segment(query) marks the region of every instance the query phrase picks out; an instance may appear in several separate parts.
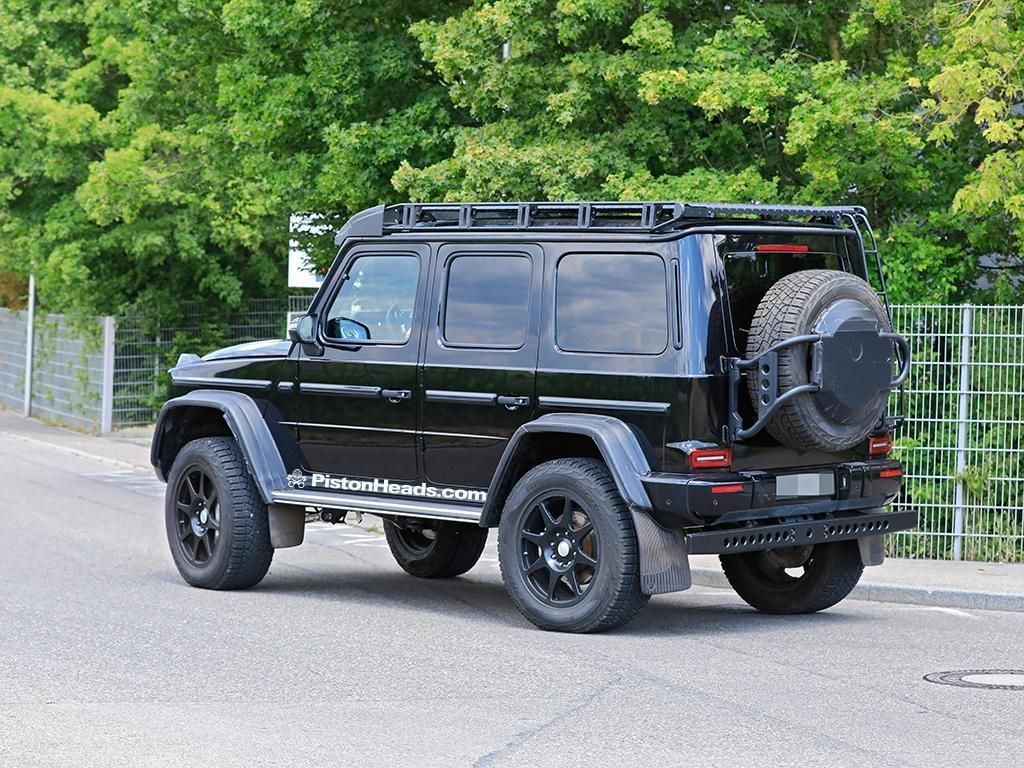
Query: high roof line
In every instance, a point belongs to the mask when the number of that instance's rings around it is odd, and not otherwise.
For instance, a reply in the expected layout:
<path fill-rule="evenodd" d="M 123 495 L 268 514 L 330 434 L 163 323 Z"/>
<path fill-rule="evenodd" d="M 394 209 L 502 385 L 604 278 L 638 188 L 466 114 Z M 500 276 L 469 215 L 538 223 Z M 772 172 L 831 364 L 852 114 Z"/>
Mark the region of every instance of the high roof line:
<path fill-rule="evenodd" d="M 507 202 L 457 203 L 407 203 L 385 206 L 382 212 L 382 228 L 384 232 L 408 231 L 425 228 L 451 230 L 507 230 L 554 229 L 660 233 L 715 219 L 751 218 L 762 221 L 817 223 L 839 225 L 845 220 L 866 215 L 864 208 L 853 206 L 835 207 L 677 202 L 630 202 L 599 201 L 595 202 Z"/>
<path fill-rule="evenodd" d="M 863 241 L 863 235 L 870 231 L 865 208 L 858 206 L 807 206 L 660 201 L 656 202 L 583 201 L 579 202 L 475 202 L 407 203 L 374 206 L 353 215 L 337 234 L 335 241 L 339 245 L 348 237 L 379 237 L 391 234 L 428 233 L 458 233 L 463 236 L 475 232 L 512 235 L 518 232 L 544 232 L 550 236 L 578 233 L 663 236 L 695 227 L 724 226 L 743 228 L 768 225 L 781 228 L 819 228 L 822 233 L 837 234 L 842 231 Z"/>

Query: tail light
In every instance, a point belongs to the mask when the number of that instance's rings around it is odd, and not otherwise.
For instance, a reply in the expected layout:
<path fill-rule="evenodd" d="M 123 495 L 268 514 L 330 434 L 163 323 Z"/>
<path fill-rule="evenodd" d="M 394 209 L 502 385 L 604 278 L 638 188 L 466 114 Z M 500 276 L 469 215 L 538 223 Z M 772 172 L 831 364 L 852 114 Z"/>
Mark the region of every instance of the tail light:
<path fill-rule="evenodd" d="M 804 244 L 759 244 L 754 247 L 756 252 L 798 253 L 802 253 L 809 252 L 809 246 Z"/>
<path fill-rule="evenodd" d="M 892 441 L 889 435 L 883 435 L 869 438 L 868 447 L 868 454 L 872 457 L 883 457 L 888 455 L 892 448 Z"/>
<path fill-rule="evenodd" d="M 732 457 L 731 447 L 714 447 L 709 447 L 695 448 L 687 453 L 688 462 L 691 469 L 726 468 L 730 468 Z"/>
<path fill-rule="evenodd" d="M 744 489 L 744 484 L 727 484 L 711 485 L 711 492 L 714 494 L 722 494 L 741 493 Z"/>

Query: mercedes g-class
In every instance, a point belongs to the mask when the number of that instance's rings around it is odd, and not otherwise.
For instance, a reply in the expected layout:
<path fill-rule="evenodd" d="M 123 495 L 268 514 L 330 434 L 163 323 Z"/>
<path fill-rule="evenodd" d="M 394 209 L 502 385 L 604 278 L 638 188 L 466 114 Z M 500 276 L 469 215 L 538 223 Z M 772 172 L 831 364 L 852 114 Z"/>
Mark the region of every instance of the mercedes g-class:
<path fill-rule="evenodd" d="M 204 356 L 183 355 L 170 373 L 177 392 L 161 411 L 152 444 L 152 464 L 167 483 L 165 523 L 173 559 L 186 582 L 209 589 L 249 588 L 265 577 L 275 549 L 301 544 L 307 519 L 340 522 L 355 512 L 380 516 L 393 557 L 408 574 L 428 578 L 457 576 L 475 566 L 490 530 L 497 527 L 499 563 L 508 594 L 527 619 L 545 629 L 587 633 L 624 624 L 654 595 L 690 587 L 689 554 L 718 554 L 729 583 L 752 607 L 772 613 L 814 612 L 832 606 L 851 592 L 865 566 L 882 562 L 884 534 L 916 525 L 916 512 L 887 509 L 900 488 L 902 465 L 888 456 L 910 359 L 906 341 L 891 328 L 878 247 L 863 208 L 707 204 L 582 202 L 397 204 L 372 208 L 353 216 L 337 235 L 338 255 L 307 311 L 289 330 L 289 340 L 242 344 Z"/>

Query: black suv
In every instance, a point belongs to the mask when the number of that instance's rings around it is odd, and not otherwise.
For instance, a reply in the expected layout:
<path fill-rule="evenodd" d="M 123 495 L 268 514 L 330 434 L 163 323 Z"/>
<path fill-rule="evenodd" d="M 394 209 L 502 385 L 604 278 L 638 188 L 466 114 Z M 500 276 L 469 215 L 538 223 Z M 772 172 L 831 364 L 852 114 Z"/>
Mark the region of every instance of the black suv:
<path fill-rule="evenodd" d="M 528 619 L 543 628 L 584 633 L 624 624 L 655 594 L 690 587 L 689 554 L 718 553 L 729 582 L 751 606 L 773 613 L 811 612 L 830 607 L 850 593 L 865 566 L 883 561 L 883 534 L 915 526 L 917 513 L 885 510 L 900 489 L 901 465 L 888 457 L 896 418 L 885 411 L 910 370 L 907 344 L 891 327 L 875 239 L 862 208 L 702 204 L 585 202 L 581 203 L 406 204 L 374 207 L 355 215 L 336 236 L 340 251 L 318 294 L 284 341 L 243 344 L 200 357 L 184 354 L 170 374 L 180 394 L 163 406 L 152 444 L 152 463 L 167 482 L 166 527 L 174 560 L 187 583 L 215 590 L 253 586 L 267 573 L 274 549 L 301 544 L 306 520 L 343 521 L 348 513 L 372 513 L 383 518 L 388 543 L 399 565 L 415 577 L 451 577 L 473 568 L 491 528 L 498 528 L 499 562 L 510 597 Z"/>

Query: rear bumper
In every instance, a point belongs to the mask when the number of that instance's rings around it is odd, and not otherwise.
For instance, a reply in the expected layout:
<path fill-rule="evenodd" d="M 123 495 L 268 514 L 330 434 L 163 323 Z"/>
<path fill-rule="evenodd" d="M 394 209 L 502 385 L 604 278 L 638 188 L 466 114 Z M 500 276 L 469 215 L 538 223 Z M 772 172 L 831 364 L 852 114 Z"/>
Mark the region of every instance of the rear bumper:
<path fill-rule="evenodd" d="M 751 521 L 759 521 L 853 514 L 869 510 L 876 511 L 890 503 L 899 491 L 903 469 L 898 461 L 885 459 L 770 471 L 704 472 L 685 475 L 679 474 L 652 473 L 641 478 L 652 504 L 651 516 L 661 525 L 670 529 L 702 527 L 732 524 L 738 529 Z M 818 474 L 832 478 L 832 492 L 821 496 L 784 496 L 779 493 L 779 478 L 795 474 Z"/>
<path fill-rule="evenodd" d="M 918 514 L 915 510 L 894 512 L 877 509 L 859 513 L 836 516 L 818 520 L 767 524 L 692 533 L 686 537 L 689 554 L 730 554 L 792 546 L 812 545 L 879 535 L 915 527 L 918 523 Z"/>

